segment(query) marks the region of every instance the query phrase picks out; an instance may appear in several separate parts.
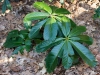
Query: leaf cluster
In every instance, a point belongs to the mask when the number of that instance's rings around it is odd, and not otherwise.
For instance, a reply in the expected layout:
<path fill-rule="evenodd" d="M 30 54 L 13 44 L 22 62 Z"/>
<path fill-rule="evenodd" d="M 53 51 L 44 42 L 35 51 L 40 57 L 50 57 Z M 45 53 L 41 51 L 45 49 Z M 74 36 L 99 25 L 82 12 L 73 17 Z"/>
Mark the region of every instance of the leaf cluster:
<path fill-rule="evenodd" d="M 49 73 L 53 72 L 56 67 L 59 63 L 59 59 L 60 60 L 65 69 L 69 69 L 77 60 L 78 62 L 79 57 L 81 57 L 83 61 L 87 63 L 89 65 L 93 67 L 96 66 L 96 63 L 94 55 L 90 52 L 91 51 L 82 44 L 84 43 L 90 45 L 94 42 L 93 41 L 92 38 L 88 36 L 83 34 L 86 30 L 86 27 L 84 26 L 77 26 L 71 19 L 64 15 L 70 14 L 71 13 L 67 10 L 63 8 L 59 8 L 54 6 L 48 6 L 46 3 L 42 2 L 36 2 L 32 5 L 41 11 L 33 12 L 28 14 L 24 17 L 23 22 L 27 32 L 22 32 L 17 30 L 11 31 L 8 35 L 6 42 L 5 41 L 4 46 L 8 48 L 17 47 L 14 52 L 14 53 L 18 53 L 18 51 L 22 52 L 25 48 L 28 51 L 30 51 L 30 46 L 32 46 L 32 40 L 34 40 L 34 42 L 37 38 L 38 42 L 38 43 L 35 48 L 37 53 L 48 51 L 46 50 L 50 50 L 50 51 L 45 59 L 46 64 L 45 65 L 48 73 L 49 71 Z M 35 20 L 39 21 L 33 26 L 32 27 L 32 22 Z M 15 34 L 17 35 L 12 35 Z M 25 38 L 24 36 L 25 33 Z M 28 49 L 27 47 L 28 45 Z M 42 35 L 44 36 L 41 36 Z"/>

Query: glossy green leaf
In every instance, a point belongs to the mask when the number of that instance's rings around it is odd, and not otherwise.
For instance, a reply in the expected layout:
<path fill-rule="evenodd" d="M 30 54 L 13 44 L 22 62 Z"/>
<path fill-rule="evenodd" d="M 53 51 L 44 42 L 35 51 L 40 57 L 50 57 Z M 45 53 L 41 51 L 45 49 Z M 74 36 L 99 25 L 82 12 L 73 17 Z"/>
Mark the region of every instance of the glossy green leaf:
<path fill-rule="evenodd" d="M 70 13 L 67 9 L 61 8 L 58 9 L 54 12 L 57 14 L 70 14 Z"/>
<path fill-rule="evenodd" d="M 91 50 L 89 50 L 84 46 L 78 42 L 70 41 L 72 45 L 77 52 L 84 61 L 85 62 L 89 65 L 93 67 L 97 65 L 96 64 L 95 58 L 91 52 L 89 51 Z"/>
<path fill-rule="evenodd" d="M 63 52 L 62 61 L 62 65 L 63 65 L 65 69 L 69 69 L 72 65 L 73 61 L 69 55 L 68 54 L 68 49 L 65 48 Z"/>
<path fill-rule="evenodd" d="M 38 9 L 47 11 L 50 15 L 52 12 L 52 10 L 46 3 L 42 2 L 36 2 L 32 5 Z"/>
<path fill-rule="evenodd" d="M 30 40 L 31 39 L 37 36 L 41 28 L 45 23 L 47 20 L 46 19 L 44 20 L 39 22 L 34 25 L 30 31 L 29 36 Z"/>
<path fill-rule="evenodd" d="M 64 43 L 63 42 L 53 48 L 46 58 L 45 60 L 46 62 L 46 66 L 47 72 L 51 73 L 55 68 L 57 66 L 58 60 L 57 58 L 60 51 L 61 50 Z"/>
<path fill-rule="evenodd" d="M 79 35 L 78 37 L 80 38 L 80 42 L 83 42 L 89 45 L 91 45 L 93 43 L 93 39 L 90 37 L 86 35 Z"/>
<path fill-rule="evenodd" d="M 64 17 L 62 19 L 62 24 L 60 24 L 60 26 L 61 30 L 65 37 L 67 37 L 68 33 L 69 34 L 71 26 L 70 21 L 68 18 Z"/>
<path fill-rule="evenodd" d="M 43 19 L 49 17 L 49 14 L 44 12 L 34 12 L 27 14 L 24 18 L 23 23 L 24 21 L 24 25 L 26 28 L 30 28 L 31 24 L 31 21 L 36 20 Z"/>
<path fill-rule="evenodd" d="M 86 31 L 86 27 L 84 26 L 75 26 L 77 27 L 73 28 L 69 34 L 69 37 L 76 36 L 81 34 Z"/>
<path fill-rule="evenodd" d="M 49 18 L 44 28 L 43 36 L 44 40 L 54 40 L 56 37 L 57 36 L 58 24 L 57 24 L 55 19 L 54 18 L 50 18 L 50 20 Z"/>
<path fill-rule="evenodd" d="M 43 52 L 47 50 L 56 44 L 60 44 L 58 43 L 60 42 L 64 39 L 62 38 L 60 38 L 52 41 L 50 40 L 46 40 L 42 42 L 36 46 L 36 50 L 39 54 L 39 52 Z"/>

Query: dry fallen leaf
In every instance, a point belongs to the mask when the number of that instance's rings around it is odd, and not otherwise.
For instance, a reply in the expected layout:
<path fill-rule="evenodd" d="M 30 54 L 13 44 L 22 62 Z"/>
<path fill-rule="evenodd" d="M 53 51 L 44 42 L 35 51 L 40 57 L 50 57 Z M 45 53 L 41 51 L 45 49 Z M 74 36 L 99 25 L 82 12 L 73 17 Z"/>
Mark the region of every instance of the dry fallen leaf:
<path fill-rule="evenodd" d="M 97 60 L 100 64 L 100 55 L 99 53 L 96 57 Z"/>

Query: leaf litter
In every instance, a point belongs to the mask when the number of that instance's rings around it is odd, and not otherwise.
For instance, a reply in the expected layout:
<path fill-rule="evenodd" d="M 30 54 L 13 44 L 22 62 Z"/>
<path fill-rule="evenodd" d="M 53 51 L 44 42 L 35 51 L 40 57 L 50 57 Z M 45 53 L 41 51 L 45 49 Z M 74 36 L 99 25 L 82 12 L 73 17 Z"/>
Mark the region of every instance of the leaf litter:
<path fill-rule="evenodd" d="M 0 14 L 0 75 L 50 75 L 50 74 L 47 73 L 45 67 L 44 59 L 46 55 L 46 53 L 43 53 L 39 54 L 33 51 L 32 51 L 28 53 L 24 50 L 24 54 L 22 56 L 19 52 L 18 55 L 11 55 L 14 49 L 10 49 L 6 48 L 3 47 L 3 44 L 6 38 L 8 32 L 12 30 L 17 29 L 19 30 L 24 29 L 22 21 L 24 16 L 29 12 L 32 11 L 36 11 L 36 9 L 32 8 L 30 7 L 32 7 L 30 3 L 33 3 L 31 2 L 24 4 L 22 3 L 24 2 L 19 2 L 18 5 L 16 3 L 12 2 L 13 6 L 13 9 L 8 13 L 4 14 Z M 93 45 L 89 46 L 89 48 L 95 56 L 98 63 L 96 67 L 94 68 L 92 68 L 87 65 L 82 61 L 81 60 L 80 64 L 74 66 L 67 70 L 66 70 L 61 66 L 57 67 L 53 73 L 51 75 L 100 75 L 100 25 L 93 20 L 93 16 L 95 9 L 96 8 L 100 5 L 100 1 L 98 0 L 74 0 L 73 4 L 68 1 L 65 2 L 65 8 L 69 10 L 72 14 L 69 16 L 79 25 L 85 25 L 87 29 L 87 30 L 86 34 L 90 35 L 94 40 L 94 41 Z M 58 1 L 54 1 L 54 5 L 60 7 L 61 7 L 60 3 Z M 27 9 L 27 10 L 25 9 L 26 8 L 22 9 L 25 5 Z M 0 11 L 1 13 L 1 9 Z"/>

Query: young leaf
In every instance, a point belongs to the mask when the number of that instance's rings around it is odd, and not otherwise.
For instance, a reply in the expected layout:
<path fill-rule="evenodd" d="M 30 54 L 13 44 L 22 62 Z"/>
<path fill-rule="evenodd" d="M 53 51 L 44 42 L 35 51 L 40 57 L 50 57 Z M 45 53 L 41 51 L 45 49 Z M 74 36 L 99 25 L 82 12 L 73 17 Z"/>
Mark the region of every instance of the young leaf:
<path fill-rule="evenodd" d="M 52 12 L 52 10 L 46 3 L 42 2 L 36 2 L 32 5 L 38 9 L 47 11 L 50 15 Z"/>
<path fill-rule="evenodd" d="M 58 24 L 57 24 L 55 19 L 54 18 L 50 18 L 50 20 L 49 18 L 44 28 L 43 38 L 46 40 L 54 40 L 56 37 L 57 36 Z"/>
<path fill-rule="evenodd" d="M 47 20 L 47 19 L 44 20 L 39 22 L 34 25 L 30 31 L 29 36 L 30 40 L 31 39 L 37 36 L 41 28 L 45 23 Z"/>
<path fill-rule="evenodd" d="M 57 10 L 56 8 L 55 14 L 59 14 L 57 15 L 62 14 L 70 14 L 70 12 L 66 9 L 62 8 L 58 8 Z"/>
<path fill-rule="evenodd" d="M 79 35 L 78 37 L 81 39 L 78 41 L 83 42 L 84 42 L 89 45 L 91 45 L 93 43 L 93 39 L 90 37 L 86 35 Z"/>
<path fill-rule="evenodd" d="M 59 24 L 63 34 L 64 34 L 64 35 L 66 38 L 68 34 L 69 34 L 71 26 L 70 21 L 68 18 L 64 17 L 62 19 L 62 24 Z"/>
<path fill-rule="evenodd" d="M 63 41 L 62 43 L 61 43 L 53 48 L 46 58 L 46 60 L 45 58 L 46 64 L 47 72 L 51 73 L 55 68 L 57 66 L 58 60 L 57 58 L 60 51 L 61 50 L 64 43 Z"/>
<path fill-rule="evenodd" d="M 89 50 L 84 46 L 78 42 L 70 41 L 72 45 L 74 48 L 84 61 L 85 62 L 89 65 L 93 67 L 97 65 L 96 64 L 95 58 L 91 52 L 89 51 L 91 50 Z"/>
<path fill-rule="evenodd" d="M 86 27 L 84 26 L 78 26 L 74 28 L 73 28 L 69 34 L 69 37 L 80 35 L 82 33 L 86 31 Z"/>

